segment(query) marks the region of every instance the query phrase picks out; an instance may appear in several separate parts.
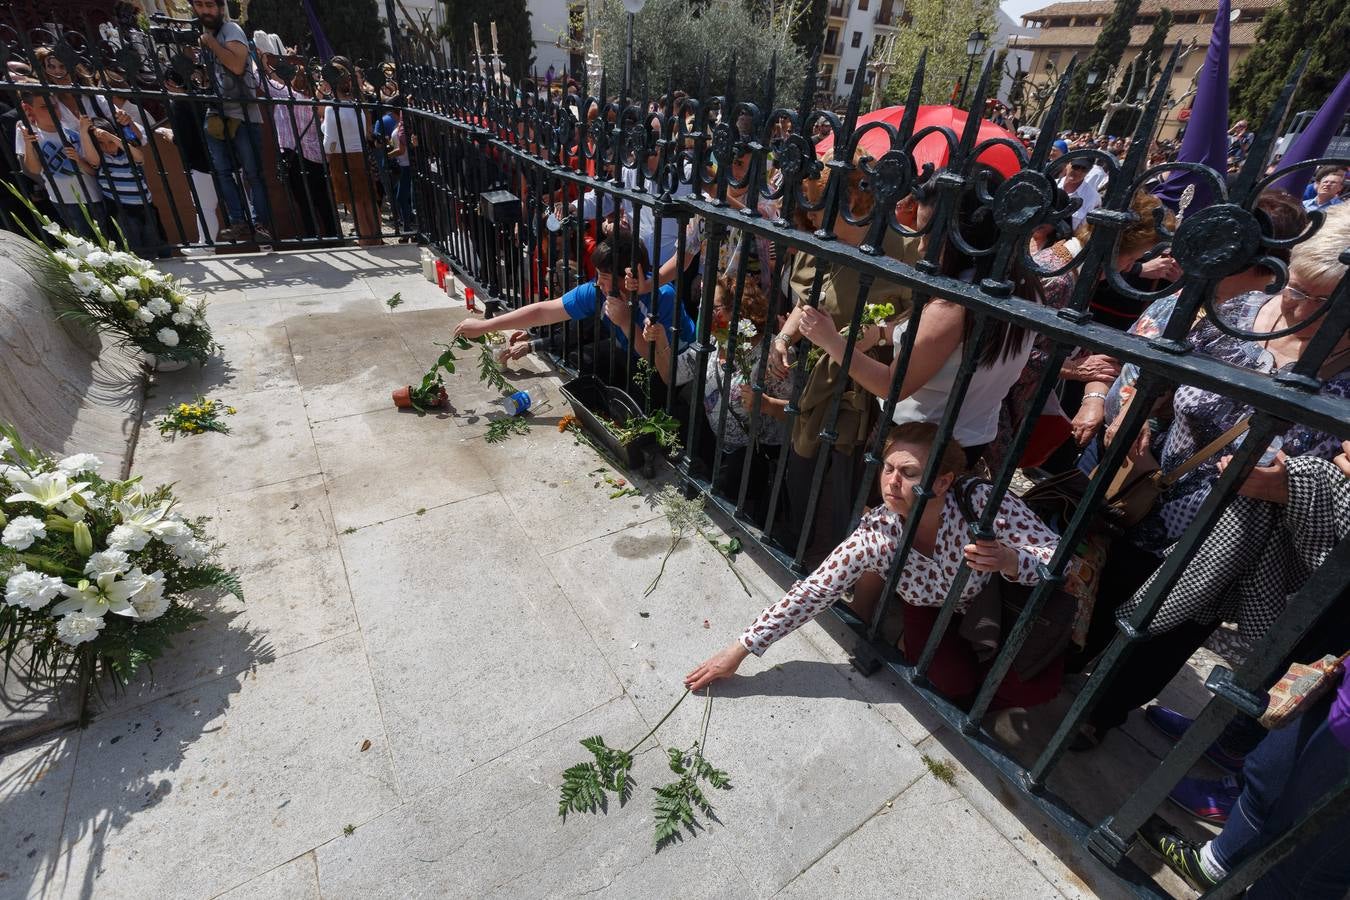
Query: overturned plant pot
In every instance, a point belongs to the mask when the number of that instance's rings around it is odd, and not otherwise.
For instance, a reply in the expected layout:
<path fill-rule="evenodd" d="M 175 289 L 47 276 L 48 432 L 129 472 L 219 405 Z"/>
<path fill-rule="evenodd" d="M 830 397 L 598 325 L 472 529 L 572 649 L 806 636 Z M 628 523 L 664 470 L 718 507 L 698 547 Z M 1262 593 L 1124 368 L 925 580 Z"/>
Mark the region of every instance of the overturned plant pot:
<path fill-rule="evenodd" d="M 413 389 L 411 385 L 407 385 L 393 391 L 391 396 L 396 407 L 400 409 L 416 408 L 413 399 Z M 424 408 L 442 408 L 448 401 L 448 393 L 443 386 L 434 400 L 420 405 Z"/>

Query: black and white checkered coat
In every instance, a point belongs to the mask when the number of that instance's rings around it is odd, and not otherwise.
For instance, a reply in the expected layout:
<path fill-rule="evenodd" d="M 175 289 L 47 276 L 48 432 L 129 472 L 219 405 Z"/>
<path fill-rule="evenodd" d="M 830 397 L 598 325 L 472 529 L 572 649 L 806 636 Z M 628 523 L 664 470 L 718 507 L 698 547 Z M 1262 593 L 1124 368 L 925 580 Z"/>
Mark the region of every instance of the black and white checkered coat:
<path fill-rule="evenodd" d="M 1240 644 L 1249 647 L 1268 630 L 1285 608 L 1288 597 L 1295 593 L 1350 529 L 1350 481 L 1332 462 L 1316 457 L 1304 456 L 1287 459 L 1289 495 L 1286 506 L 1238 495 L 1226 507 L 1148 627 L 1149 634 L 1160 634 L 1187 622 L 1236 622 Z M 1156 572 L 1120 610 L 1126 615 L 1136 609 L 1157 577 Z"/>

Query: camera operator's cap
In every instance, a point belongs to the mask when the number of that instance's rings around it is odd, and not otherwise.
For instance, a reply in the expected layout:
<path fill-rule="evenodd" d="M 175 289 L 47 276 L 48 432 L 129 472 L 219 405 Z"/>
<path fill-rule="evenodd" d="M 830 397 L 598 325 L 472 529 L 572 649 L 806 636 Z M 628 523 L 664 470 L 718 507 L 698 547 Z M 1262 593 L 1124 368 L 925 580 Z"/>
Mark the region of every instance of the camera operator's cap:
<path fill-rule="evenodd" d="M 1069 153 L 1069 147 L 1068 142 L 1062 139 L 1054 141 L 1052 146 L 1062 153 Z"/>

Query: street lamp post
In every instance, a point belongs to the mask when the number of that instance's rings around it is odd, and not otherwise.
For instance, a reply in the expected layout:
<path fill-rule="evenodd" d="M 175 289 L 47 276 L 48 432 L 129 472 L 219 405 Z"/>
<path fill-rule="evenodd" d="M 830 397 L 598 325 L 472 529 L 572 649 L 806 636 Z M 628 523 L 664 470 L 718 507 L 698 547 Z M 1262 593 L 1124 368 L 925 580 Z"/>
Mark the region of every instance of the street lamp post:
<path fill-rule="evenodd" d="M 1081 97 L 1076 112 L 1074 125 L 1076 131 L 1078 123 L 1082 121 L 1084 109 L 1095 85 L 1099 79 L 1099 74 L 1096 70 L 1091 70 L 1086 73 L 1085 81 L 1086 83 L 1086 88 Z"/>
<path fill-rule="evenodd" d="M 967 42 L 968 68 L 962 83 L 960 98 L 957 106 L 964 109 L 968 85 L 976 58 L 983 55 L 988 37 L 981 30 L 977 29 L 970 32 Z"/>
<path fill-rule="evenodd" d="M 645 0 L 623 0 L 623 5 L 627 13 L 627 24 L 626 47 L 624 67 L 624 91 L 631 91 L 632 64 L 634 45 L 634 23 L 636 14 L 645 6 Z"/>

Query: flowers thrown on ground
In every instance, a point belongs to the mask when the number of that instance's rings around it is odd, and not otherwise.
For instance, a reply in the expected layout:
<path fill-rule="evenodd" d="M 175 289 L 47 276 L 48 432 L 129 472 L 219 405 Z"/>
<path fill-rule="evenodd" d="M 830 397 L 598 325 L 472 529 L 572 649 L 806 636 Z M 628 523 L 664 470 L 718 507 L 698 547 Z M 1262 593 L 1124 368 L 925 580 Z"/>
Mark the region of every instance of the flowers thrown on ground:
<path fill-rule="evenodd" d="M 229 433 L 230 429 L 222 417 L 235 414 L 238 410 L 221 402 L 199 395 L 190 403 L 182 403 L 166 408 L 163 416 L 155 423 L 162 436 L 171 437 L 179 433 L 188 434 L 199 434 L 207 432 Z"/>
<path fill-rule="evenodd" d="M 179 512 L 170 487 L 146 488 L 139 479 L 111 480 L 96 474 L 101 460 L 88 453 L 59 458 L 25 448 L 12 428 L 0 422 L 6 462 L 0 474 L 0 519 L 5 525 L 0 546 L 0 577 L 5 587 L 0 612 L 0 654 L 9 670 L 27 679 L 52 680 L 80 677 L 87 690 L 94 689 L 94 675 L 108 678 L 120 689 L 141 667 L 168 652 L 173 637 L 204 618 L 193 607 L 196 590 L 212 587 L 243 596 L 237 577 L 214 562 L 218 546 L 206 535 L 206 519 L 189 519 Z"/>
<path fill-rule="evenodd" d="M 126 238 L 118 233 L 115 241 L 96 229 L 96 242 L 91 242 L 60 227 L 43 216 L 8 181 L 1 185 L 23 204 L 59 246 L 51 249 L 20 221 L 19 226 L 31 237 L 41 276 L 38 280 L 61 312 L 117 339 L 121 343 L 163 359 L 203 362 L 218 348 L 205 321 L 205 301 L 190 299 L 174 279 L 155 269 L 151 263 L 118 247 Z"/>

